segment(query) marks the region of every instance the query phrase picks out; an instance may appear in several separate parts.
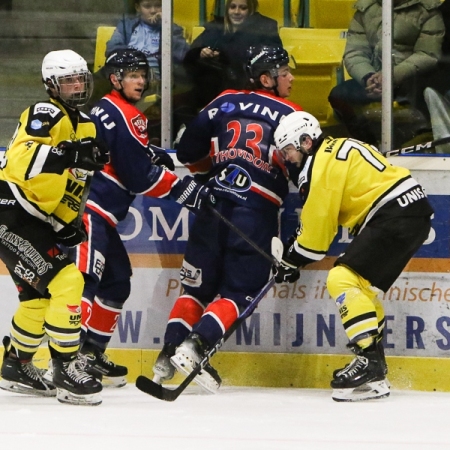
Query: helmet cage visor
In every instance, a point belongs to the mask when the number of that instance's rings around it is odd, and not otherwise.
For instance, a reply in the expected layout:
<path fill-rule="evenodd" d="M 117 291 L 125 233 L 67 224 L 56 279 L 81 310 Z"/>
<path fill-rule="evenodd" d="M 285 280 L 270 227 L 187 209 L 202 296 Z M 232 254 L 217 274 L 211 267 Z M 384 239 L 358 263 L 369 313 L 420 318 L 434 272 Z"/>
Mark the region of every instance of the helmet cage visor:
<path fill-rule="evenodd" d="M 73 73 L 57 75 L 51 75 L 50 79 L 60 98 L 63 102 L 72 107 L 79 107 L 85 105 L 89 100 L 93 91 L 93 76 L 89 70 L 83 70 Z"/>

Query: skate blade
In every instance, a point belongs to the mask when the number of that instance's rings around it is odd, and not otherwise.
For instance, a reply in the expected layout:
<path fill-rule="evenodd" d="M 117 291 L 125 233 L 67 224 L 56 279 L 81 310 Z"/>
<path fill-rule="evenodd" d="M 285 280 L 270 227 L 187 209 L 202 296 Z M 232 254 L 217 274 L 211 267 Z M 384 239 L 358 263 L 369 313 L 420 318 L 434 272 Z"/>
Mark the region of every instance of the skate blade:
<path fill-rule="evenodd" d="M 27 395 L 43 397 L 55 397 L 57 394 L 56 389 L 41 390 L 33 388 L 29 386 L 16 382 L 6 380 L 2 379 L 0 382 L 0 388 L 6 391 Z"/>
<path fill-rule="evenodd" d="M 390 390 L 386 380 L 370 382 L 356 388 L 340 389 L 334 389 L 332 393 L 332 400 L 339 402 L 351 402 L 385 398 L 390 395 Z"/>
<path fill-rule="evenodd" d="M 120 388 L 126 385 L 127 381 L 126 377 L 111 377 L 103 376 L 103 379 L 99 381 L 101 382 L 103 387 L 106 388 Z"/>
<path fill-rule="evenodd" d="M 64 389 L 57 388 L 57 398 L 59 402 L 69 404 L 75 405 L 92 406 L 96 406 L 102 404 L 102 398 L 100 393 L 97 393 L 85 395 L 77 395 L 70 392 Z"/>
<path fill-rule="evenodd" d="M 193 379 L 197 384 L 207 392 L 211 394 L 216 394 L 220 386 L 204 369 Z M 192 365 L 192 359 L 187 355 L 176 354 L 171 357 L 171 361 L 175 368 L 185 375 L 187 376 L 191 373 L 194 368 Z"/>

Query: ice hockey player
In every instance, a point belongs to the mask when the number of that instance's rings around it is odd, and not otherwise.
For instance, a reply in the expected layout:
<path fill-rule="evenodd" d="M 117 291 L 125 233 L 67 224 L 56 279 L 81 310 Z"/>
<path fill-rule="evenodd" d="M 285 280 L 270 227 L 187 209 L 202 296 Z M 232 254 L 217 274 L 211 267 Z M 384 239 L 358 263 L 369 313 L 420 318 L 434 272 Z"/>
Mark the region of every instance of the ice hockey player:
<path fill-rule="evenodd" d="M 50 99 L 36 103 L 22 113 L 17 129 L 6 151 L 5 163 L 0 171 L 0 257 L 7 267 L 18 290 L 20 303 L 11 323 L 10 336 L 3 339 L 5 349 L 1 371 L 0 387 L 8 391 L 45 396 L 56 396 L 63 403 L 95 405 L 101 403 L 101 384 L 83 370 L 84 365 L 77 357 L 80 341 L 81 317 L 82 275 L 60 246 L 73 247 L 86 240 L 86 232 L 77 220 L 88 171 L 100 170 L 109 159 L 106 146 L 97 140 L 95 127 L 90 118 L 78 109 L 89 100 L 92 90 L 92 76 L 84 59 L 72 50 L 59 50 L 47 53 L 42 62 L 42 78 Z M 46 333 L 54 372 L 49 382 L 45 380 L 46 371 L 36 367 L 32 360 Z"/>
<path fill-rule="evenodd" d="M 280 206 L 288 192 L 288 174 L 284 165 L 275 158 L 273 134 L 282 117 L 301 108 L 287 100 L 294 78 L 288 65 L 289 57 L 283 48 L 274 45 L 249 48 L 247 69 L 249 90 L 240 91 L 226 90 L 208 104 L 187 127 L 177 149 L 178 159 L 187 166 L 197 179 L 201 179 L 212 191 L 217 199 L 217 210 L 270 255 L 271 237 L 278 235 L 278 214 Z M 177 299 L 170 313 L 164 339 L 164 345 L 153 368 L 155 382 L 163 382 L 172 378 L 176 368 L 186 374 L 190 373 L 204 355 L 222 336 L 267 281 L 270 275 L 271 263 L 215 216 L 206 212 L 197 216 L 191 228 L 180 276 L 185 293 Z M 220 386 L 221 380 L 216 370 L 209 364 L 194 380 L 208 391 L 215 392 Z"/>
<path fill-rule="evenodd" d="M 343 326 L 349 340 L 348 347 L 356 356 L 350 364 L 334 372 L 331 385 L 333 389 L 332 398 L 337 401 L 351 401 L 387 397 L 390 392 L 386 378 L 387 370 L 382 341 L 382 332 L 385 322 L 383 306 L 376 296 L 379 291 L 386 292 L 398 277 L 410 259 L 428 237 L 433 210 L 422 188 L 407 169 L 394 166 L 372 146 L 353 139 L 325 137 L 316 118 L 307 112 L 295 112 L 283 119 L 275 132 L 275 141 L 278 149 L 287 160 L 301 167 L 298 183 L 300 196 L 303 203 L 298 230 L 285 247 L 281 265 L 276 271 L 276 282 L 295 282 L 300 276 L 299 268 L 324 258 L 340 226 L 348 227 L 354 238 L 342 255 L 338 257 L 327 278 L 327 289 L 338 307 Z"/>
<path fill-rule="evenodd" d="M 125 219 L 130 206 L 137 194 L 176 201 L 196 213 L 213 200 L 208 188 L 195 181 L 191 175 L 181 180 L 168 168 L 174 169 L 173 159 L 164 150 L 149 145 L 146 117 L 135 105 L 141 98 L 148 85 L 148 65 L 146 55 L 132 48 L 114 51 L 107 59 L 103 69 L 113 89 L 92 108 L 91 117 L 95 124 L 97 133 L 108 146 L 110 153 L 110 161 L 103 170 L 94 174 L 84 217 L 89 240 L 74 250 L 72 256 L 78 267 L 84 274 L 85 284 L 82 301 L 82 344 L 81 353 L 86 356 L 89 373 L 103 379 L 103 384 L 118 387 L 126 384 L 127 367 L 113 363 L 104 352 L 110 341 L 125 302 L 130 295 L 132 270 L 130 260 L 116 227 L 119 222 Z"/>

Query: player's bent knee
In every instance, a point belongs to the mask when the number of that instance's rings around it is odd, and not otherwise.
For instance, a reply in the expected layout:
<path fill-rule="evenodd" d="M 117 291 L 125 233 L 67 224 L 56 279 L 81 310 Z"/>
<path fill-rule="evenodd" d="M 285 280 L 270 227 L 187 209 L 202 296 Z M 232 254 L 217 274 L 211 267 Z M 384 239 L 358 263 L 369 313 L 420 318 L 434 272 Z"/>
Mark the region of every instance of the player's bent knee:
<path fill-rule="evenodd" d="M 338 265 L 331 269 L 329 272 L 326 283 L 328 291 L 331 297 L 335 300 L 344 292 L 348 290 L 356 287 L 361 288 L 357 274 L 348 268 L 342 265 Z"/>
<path fill-rule="evenodd" d="M 52 280 L 49 284 L 48 287 L 52 300 L 62 297 L 71 300 L 76 303 L 80 304 L 84 285 L 84 280 L 81 273 L 74 264 L 70 264 L 62 269 Z"/>

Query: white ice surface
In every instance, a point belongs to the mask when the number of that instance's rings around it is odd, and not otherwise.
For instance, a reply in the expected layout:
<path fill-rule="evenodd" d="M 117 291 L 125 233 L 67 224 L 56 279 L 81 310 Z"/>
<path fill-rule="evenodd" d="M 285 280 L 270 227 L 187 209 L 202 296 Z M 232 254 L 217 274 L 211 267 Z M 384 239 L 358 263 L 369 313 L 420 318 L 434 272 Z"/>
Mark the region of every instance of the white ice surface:
<path fill-rule="evenodd" d="M 192 386 L 174 402 L 168 403 L 152 398 L 138 390 L 131 384 L 121 389 L 107 389 L 103 391 L 103 403 L 96 407 L 62 405 L 54 398 L 31 397 L 0 391 L 0 450 L 37 450 L 120 450 L 306 450 L 421 450 L 450 449 L 450 394 L 432 392 L 392 391 L 390 398 L 356 403 L 337 403 L 332 401 L 328 390 L 223 387 L 216 395 L 202 394 L 198 387 Z"/>

